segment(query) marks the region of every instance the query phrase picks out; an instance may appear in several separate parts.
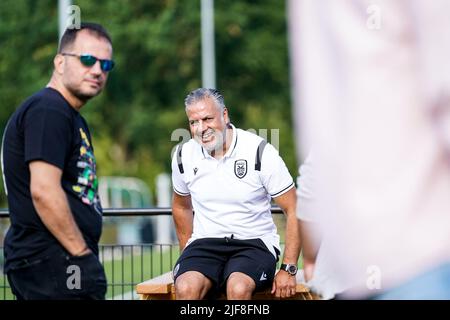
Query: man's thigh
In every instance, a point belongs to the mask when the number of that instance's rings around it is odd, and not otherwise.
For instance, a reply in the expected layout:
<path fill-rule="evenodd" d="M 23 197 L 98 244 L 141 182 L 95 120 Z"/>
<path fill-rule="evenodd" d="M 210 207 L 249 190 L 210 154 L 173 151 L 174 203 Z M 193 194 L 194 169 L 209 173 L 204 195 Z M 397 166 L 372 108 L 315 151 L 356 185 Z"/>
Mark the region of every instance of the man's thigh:
<path fill-rule="evenodd" d="M 248 240 L 235 240 L 237 249 L 234 255 L 230 257 L 230 258 L 225 266 L 223 275 L 222 284 L 226 282 L 229 276 L 234 272 L 240 272 L 245 274 L 252 278 L 255 283 L 256 288 L 255 291 L 260 291 L 272 286 L 273 281 L 276 269 L 276 259 L 260 239 L 252 239 Z"/>
<path fill-rule="evenodd" d="M 95 255 L 92 254 L 80 257 L 72 257 L 65 253 L 61 250 L 51 256 L 36 259 L 25 263 L 20 267 L 10 271 L 8 277 L 14 294 L 20 299 L 34 300 L 55 299 L 104 299 L 106 291 L 106 279 L 103 268 Z"/>
<path fill-rule="evenodd" d="M 17 298 L 19 300 L 43 300 L 52 299 L 57 289 L 57 284 L 53 274 L 50 269 L 50 257 L 46 257 L 29 262 L 30 263 L 24 261 L 24 265 L 9 271 L 7 275 L 13 293 Z"/>
<path fill-rule="evenodd" d="M 217 287 L 220 283 L 222 278 L 223 269 L 227 259 L 226 254 L 221 250 L 223 240 L 219 238 L 218 239 L 212 238 L 207 238 L 203 239 L 197 239 L 187 246 L 178 259 L 173 270 L 173 276 L 175 281 L 181 275 L 189 271 L 196 271 L 201 273 L 213 282 L 213 287 Z"/>

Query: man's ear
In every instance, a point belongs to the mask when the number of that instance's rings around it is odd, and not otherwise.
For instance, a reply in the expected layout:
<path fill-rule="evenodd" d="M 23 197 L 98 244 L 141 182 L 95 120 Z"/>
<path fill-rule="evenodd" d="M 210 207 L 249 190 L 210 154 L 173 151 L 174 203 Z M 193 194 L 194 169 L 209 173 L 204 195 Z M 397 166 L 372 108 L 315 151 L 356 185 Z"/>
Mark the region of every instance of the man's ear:
<path fill-rule="evenodd" d="M 225 123 L 229 124 L 228 123 L 230 122 L 230 119 L 228 114 L 228 110 L 225 106 L 223 110 L 223 115 Z"/>
<path fill-rule="evenodd" d="M 57 54 L 54 58 L 54 60 L 53 60 L 55 72 L 59 74 L 62 74 L 64 69 L 65 59 L 61 54 Z"/>

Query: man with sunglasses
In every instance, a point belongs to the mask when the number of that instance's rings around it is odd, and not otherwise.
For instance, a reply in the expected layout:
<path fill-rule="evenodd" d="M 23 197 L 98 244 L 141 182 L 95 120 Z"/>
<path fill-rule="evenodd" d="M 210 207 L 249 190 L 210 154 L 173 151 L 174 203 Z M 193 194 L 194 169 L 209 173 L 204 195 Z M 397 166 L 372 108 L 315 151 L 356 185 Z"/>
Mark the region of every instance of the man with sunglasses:
<path fill-rule="evenodd" d="M 98 95 L 105 86 L 109 72 L 113 68 L 111 39 L 102 26 L 92 23 L 82 23 L 79 29 L 67 29 L 60 41 L 58 52 L 54 59 L 54 70 L 50 81 L 46 87 L 30 97 L 17 109 L 8 122 L 3 138 L 2 149 L 2 167 L 11 220 L 11 225 L 5 239 L 5 270 L 13 292 L 18 299 L 104 299 L 106 291 L 106 277 L 98 256 L 98 244 L 102 228 L 102 209 L 98 194 L 98 181 L 96 175 L 96 164 L 89 130 L 86 122 L 79 112 L 88 100 Z"/>

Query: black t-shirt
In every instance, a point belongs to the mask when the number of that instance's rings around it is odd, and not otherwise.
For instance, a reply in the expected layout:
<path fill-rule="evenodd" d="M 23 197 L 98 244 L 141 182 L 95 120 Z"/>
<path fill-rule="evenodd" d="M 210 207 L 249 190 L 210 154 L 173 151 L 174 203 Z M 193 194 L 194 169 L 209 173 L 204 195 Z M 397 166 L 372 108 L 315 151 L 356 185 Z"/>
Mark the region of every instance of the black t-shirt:
<path fill-rule="evenodd" d="M 96 163 L 88 127 L 82 116 L 73 108 L 69 104 L 58 91 L 50 88 L 45 88 L 27 99 L 14 113 L 8 123 L 3 139 L 3 171 L 7 194 L 11 224 L 4 241 L 5 259 L 5 271 L 20 266 L 24 259 L 28 260 L 38 258 L 58 248 L 60 245 L 56 238 L 49 232 L 42 222 L 33 205 L 30 190 L 30 179 L 29 162 L 35 160 L 41 160 L 56 166 L 63 171 L 61 184 L 66 194 L 74 218 L 89 247 L 94 253 L 98 255 L 98 242 L 101 234 L 102 224 L 102 210 L 98 194 L 98 182 L 96 174 Z"/>

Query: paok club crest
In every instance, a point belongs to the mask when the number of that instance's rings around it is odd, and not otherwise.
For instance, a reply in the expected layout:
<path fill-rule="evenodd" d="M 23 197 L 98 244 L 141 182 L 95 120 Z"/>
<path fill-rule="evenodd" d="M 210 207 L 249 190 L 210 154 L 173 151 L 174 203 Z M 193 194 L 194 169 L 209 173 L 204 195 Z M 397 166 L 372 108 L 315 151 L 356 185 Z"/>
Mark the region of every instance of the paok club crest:
<path fill-rule="evenodd" d="M 234 170 L 235 175 L 239 178 L 242 179 L 247 173 L 247 161 L 243 159 L 241 159 L 235 161 Z"/>

